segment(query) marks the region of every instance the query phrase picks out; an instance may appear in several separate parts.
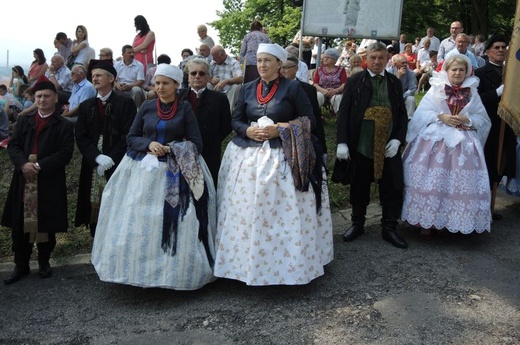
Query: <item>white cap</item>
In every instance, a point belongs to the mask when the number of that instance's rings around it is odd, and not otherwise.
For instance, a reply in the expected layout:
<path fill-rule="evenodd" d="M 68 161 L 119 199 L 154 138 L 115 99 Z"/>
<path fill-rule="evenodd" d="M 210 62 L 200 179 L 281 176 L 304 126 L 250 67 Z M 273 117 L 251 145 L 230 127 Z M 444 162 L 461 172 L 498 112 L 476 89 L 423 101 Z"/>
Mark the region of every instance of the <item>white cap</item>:
<path fill-rule="evenodd" d="M 287 52 L 284 48 L 277 44 L 260 43 L 258 47 L 257 54 L 257 55 L 261 53 L 267 53 L 272 55 L 276 57 L 284 63 L 287 61 L 287 57 L 288 53 Z"/>
<path fill-rule="evenodd" d="M 461 59 L 465 61 L 467 66 L 466 77 L 470 76 L 473 70 L 472 69 L 472 65 L 471 61 L 466 55 L 460 54 L 451 54 L 443 63 L 442 69 L 446 71 L 450 62 L 456 58 Z"/>
<path fill-rule="evenodd" d="M 159 75 L 167 77 L 172 79 L 180 84 L 182 84 L 183 80 L 183 72 L 177 67 L 172 65 L 166 64 L 159 64 L 154 75 L 154 78 Z"/>

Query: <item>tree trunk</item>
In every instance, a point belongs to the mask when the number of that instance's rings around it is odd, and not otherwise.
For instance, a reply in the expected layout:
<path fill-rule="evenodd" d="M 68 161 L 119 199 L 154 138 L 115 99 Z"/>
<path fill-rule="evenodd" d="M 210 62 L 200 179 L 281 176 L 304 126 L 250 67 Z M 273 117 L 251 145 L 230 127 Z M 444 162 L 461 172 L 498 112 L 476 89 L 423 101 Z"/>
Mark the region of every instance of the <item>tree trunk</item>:
<path fill-rule="evenodd" d="M 489 0 L 472 0 L 472 16 L 471 29 L 470 33 L 476 34 L 480 33 L 487 37 L 489 29 Z"/>

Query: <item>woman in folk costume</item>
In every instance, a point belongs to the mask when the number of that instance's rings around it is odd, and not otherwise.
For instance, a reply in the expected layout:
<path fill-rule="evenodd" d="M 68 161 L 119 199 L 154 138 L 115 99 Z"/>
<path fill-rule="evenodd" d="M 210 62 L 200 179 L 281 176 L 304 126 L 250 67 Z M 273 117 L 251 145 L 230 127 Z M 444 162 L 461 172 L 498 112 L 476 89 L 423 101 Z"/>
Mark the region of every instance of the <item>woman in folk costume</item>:
<path fill-rule="evenodd" d="M 127 137 L 129 150 L 108 182 L 104 190 L 92 254 L 92 262 L 101 280 L 105 281 L 144 287 L 160 287 L 181 290 L 191 290 L 199 288 L 215 279 L 213 275 L 215 222 L 216 218 L 215 192 L 210 172 L 200 155 L 202 141 L 196 120 L 189 103 L 179 101 L 176 92 L 183 78 L 183 73 L 176 67 L 162 63 L 157 68 L 155 75 L 156 88 L 159 98 L 145 102 L 138 112 Z"/>
<path fill-rule="evenodd" d="M 405 188 L 402 220 L 425 229 L 421 232 L 426 239 L 431 237 L 430 229 L 446 229 L 451 232 L 459 232 L 464 233 L 490 231 L 491 220 L 489 180 L 484 156 L 483 147 L 491 126 L 489 118 L 477 92 L 478 78 L 471 76 L 471 62 L 465 55 L 455 54 L 444 62 L 443 71 L 434 74 L 430 81 L 431 87 L 421 102 L 409 124 L 407 136 L 408 145 L 403 154 Z"/>
<path fill-rule="evenodd" d="M 277 44 L 260 44 L 257 53 L 257 65 L 260 78 L 243 85 L 232 122 L 236 134 L 225 150 L 219 175 L 217 199 L 218 203 L 217 247 L 215 276 L 239 280 L 249 285 L 289 285 L 306 284 L 324 273 L 323 267 L 333 259 L 331 215 L 322 161 L 310 142 L 310 132 L 315 123 L 311 105 L 298 81 L 285 79 L 278 74 L 287 57 L 286 51 Z"/>

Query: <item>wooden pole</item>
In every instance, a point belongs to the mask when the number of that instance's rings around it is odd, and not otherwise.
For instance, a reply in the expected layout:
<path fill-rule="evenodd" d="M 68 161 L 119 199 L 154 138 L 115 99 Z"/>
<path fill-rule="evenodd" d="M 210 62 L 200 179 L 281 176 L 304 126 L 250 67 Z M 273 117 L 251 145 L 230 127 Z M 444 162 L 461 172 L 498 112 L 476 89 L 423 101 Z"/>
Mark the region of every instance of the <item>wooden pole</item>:
<path fill-rule="evenodd" d="M 503 146 L 505 131 L 505 123 L 503 119 L 501 119 L 499 134 L 498 146 L 497 161 L 497 170 L 499 177 L 500 175 Z M 491 205 L 491 209 L 492 215 L 494 212 L 495 204 L 498 182 L 494 181 L 493 181 L 492 186 Z"/>

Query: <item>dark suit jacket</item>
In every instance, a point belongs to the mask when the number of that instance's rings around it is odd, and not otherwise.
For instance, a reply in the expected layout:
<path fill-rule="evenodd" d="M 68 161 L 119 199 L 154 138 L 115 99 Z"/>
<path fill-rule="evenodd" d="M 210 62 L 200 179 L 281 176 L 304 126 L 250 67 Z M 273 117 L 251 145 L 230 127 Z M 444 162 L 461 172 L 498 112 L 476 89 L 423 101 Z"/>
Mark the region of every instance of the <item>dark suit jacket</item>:
<path fill-rule="evenodd" d="M 365 112 L 368 107 L 372 91 L 369 72 L 366 70 L 356 74 L 347 80 L 342 99 L 338 113 L 337 132 L 337 143 L 347 143 L 350 152 L 356 152 L 360 137 L 361 127 Z M 399 79 L 391 73 L 385 72 L 387 80 L 388 94 L 391 106 L 392 116 L 392 131 L 388 140 L 397 139 L 404 145 L 406 138 L 408 119 L 403 97 L 403 92 Z M 402 162 L 400 153 L 395 156 L 385 160 L 385 166 L 388 165 L 392 170 L 392 175 L 397 189 L 401 189 L 403 182 Z"/>
<path fill-rule="evenodd" d="M 37 178 L 38 188 L 38 231 L 47 233 L 66 232 L 68 228 L 67 203 L 67 192 L 65 167 L 71 160 L 74 148 L 73 124 L 55 112 L 51 117 L 48 125 L 43 129 L 38 138 L 37 161 L 41 168 Z M 30 154 L 35 133 L 35 114 L 19 117 L 11 140 L 8 146 L 7 150 L 14 165 L 14 171 L 5 206 L 1 224 L 15 231 L 23 231 L 23 200 L 25 181 L 21 168 L 27 162 Z"/>
<path fill-rule="evenodd" d="M 499 69 L 488 61 L 486 65 L 475 70 L 475 76 L 479 77 L 480 83 L 478 87 L 478 91 L 492 124 L 484 149 L 487 167 L 491 182 L 498 182 L 503 174 L 514 178 L 516 167 L 516 137 L 509 125 L 505 124 L 505 128 L 503 150 L 505 154 L 505 160 L 502 160 L 501 165 L 505 164 L 505 171 L 499 173 L 497 166 L 499 139 L 499 135 L 501 119 L 497 112 L 499 103 L 501 98 L 497 96 L 496 90 L 503 82 L 502 75 Z"/>
<path fill-rule="evenodd" d="M 112 92 L 105 107 L 105 115 L 103 123 L 101 123 L 97 105 L 97 97 L 90 98 L 81 103 L 78 109 L 78 118 L 75 129 L 76 143 L 83 157 L 81 166 L 77 204 L 75 222 L 75 227 L 84 224 L 89 226 L 90 220 L 91 206 L 90 199 L 93 168 L 97 166 L 95 159 L 99 154 L 104 154 L 112 158 L 115 163 L 114 167 L 106 171 L 105 175 L 108 180 L 124 156 L 127 148 L 126 137 L 136 114 L 136 106 L 133 100 L 129 97 Z M 100 135 L 103 135 L 103 142 L 101 151 L 97 148 Z"/>
<path fill-rule="evenodd" d="M 312 132 L 318 140 L 318 144 L 320 145 L 323 152 L 325 154 L 327 153 L 327 149 L 324 129 L 323 124 L 321 110 L 317 98 L 317 93 L 316 88 L 309 84 L 304 82 L 299 81 L 303 88 L 305 93 L 309 99 L 312 107 L 316 122 L 316 126 Z"/>
<path fill-rule="evenodd" d="M 202 136 L 203 144 L 202 155 L 212 175 L 215 185 L 218 179 L 218 174 L 221 162 L 221 151 L 222 141 L 232 132 L 231 123 L 231 116 L 229 102 L 225 95 L 213 90 L 205 89 L 201 95 L 194 113 Z M 185 101 L 189 104 L 189 94 L 192 88 L 188 88 L 181 91 L 179 95 L 179 99 Z"/>

